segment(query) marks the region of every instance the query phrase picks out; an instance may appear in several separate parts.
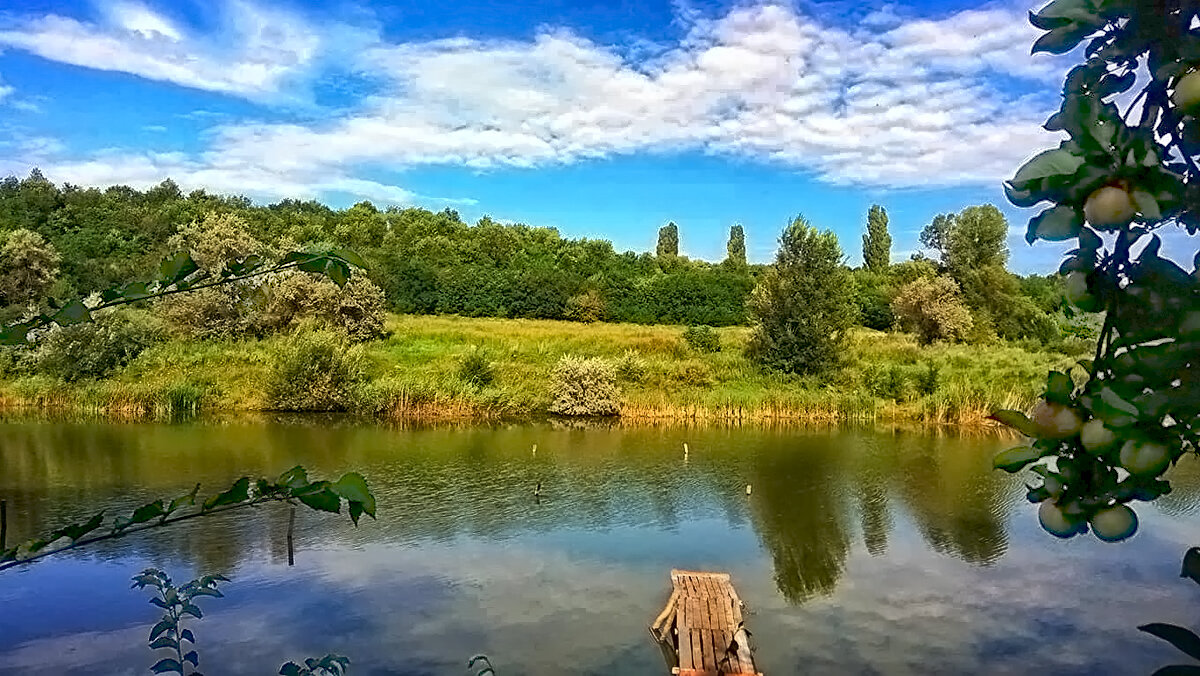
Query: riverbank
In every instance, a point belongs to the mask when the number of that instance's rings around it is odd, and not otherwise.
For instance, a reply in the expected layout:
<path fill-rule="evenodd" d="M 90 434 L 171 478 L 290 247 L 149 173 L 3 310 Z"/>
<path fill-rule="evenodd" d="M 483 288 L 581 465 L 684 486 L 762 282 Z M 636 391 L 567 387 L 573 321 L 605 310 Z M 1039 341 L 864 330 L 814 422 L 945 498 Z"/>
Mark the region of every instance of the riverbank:
<path fill-rule="evenodd" d="M 633 420 L 691 420 L 898 423 L 981 425 L 996 408 L 1024 408 L 1033 404 L 1048 369 L 1065 368 L 1082 356 L 1031 350 L 1006 344 L 919 346 L 911 336 L 860 330 L 854 334 L 840 371 L 822 379 L 764 373 L 741 354 L 750 329 L 743 327 L 716 328 L 721 350 L 709 353 L 694 349 L 682 338 L 683 327 L 404 315 L 388 317 L 388 337 L 352 348 L 361 373 L 344 399 L 347 410 L 377 417 L 430 419 L 527 418 L 546 414 L 551 403 L 550 373 L 563 355 L 593 356 L 611 360 L 619 374 L 622 418 Z M 296 342 L 296 336 L 276 336 L 259 340 L 193 341 L 174 339 L 152 346 L 121 371 L 102 381 L 67 383 L 36 374 L 0 381 L 0 407 L 87 411 L 129 416 L 160 416 L 197 411 L 272 411 L 268 390 L 281 356 Z M 463 363 L 474 353 L 490 366 L 491 381 L 480 385 L 464 374 Z"/>

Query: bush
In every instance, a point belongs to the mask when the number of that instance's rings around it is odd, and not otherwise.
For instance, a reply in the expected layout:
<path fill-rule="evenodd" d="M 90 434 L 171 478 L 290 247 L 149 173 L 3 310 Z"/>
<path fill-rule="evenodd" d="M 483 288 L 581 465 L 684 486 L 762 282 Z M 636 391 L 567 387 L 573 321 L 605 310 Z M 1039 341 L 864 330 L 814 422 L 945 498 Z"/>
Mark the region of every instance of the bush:
<path fill-rule="evenodd" d="M 550 407 L 551 412 L 568 416 L 606 416 L 619 414 L 619 391 L 616 385 L 616 371 L 608 361 L 597 358 L 583 358 L 572 356 L 563 356 L 556 365 L 552 377 L 551 393 L 553 401 Z"/>
<path fill-rule="evenodd" d="M 365 341 L 383 336 L 386 313 L 386 300 L 382 291 L 365 274 L 355 273 L 343 288 L 322 275 L 288 271 L 270 280 L 262 287 L 263 301 L 256 323 L 260 333 L 270 333 L 288 330 L 304 320 L 313 320 L 324 328 L 338 330 L 354 341 Z"/>
<path fill-rule="evenodd" d="M 157 312 L 172 329 L 186 337 L 202 339 L 221 339 L 241 336 L 250 332 L 252 325 L 246 307 L 250 292 L 248 285 L 238 284 L 228 284 L 217 287 L 207 288 L 162 298 L 155 306 Z"/>
<path fill-rule="evenodd" d="M 616 361 L 616 374 L 619 379 L 627 382 L 636 383 L 640 382 L 645 379 L 647 371 L 647 365 L 645 360 L 641 358 L 640 354 L 633 350 L 628 350 Z"/>
<path fill-rule="evenodd" d="M 903 400 L 907 392 L 907 379 L 903 370 L 899 365 L 894 364 L 886 368 L 872 367 L 866 371 L 865 376 L 867 387 L 874 396 L 891 400 Z"/>
<path fill-rule="evenodd" d="M 967 336 L 974 324 L 971 314 L 960 298 L 957 283 L 947 276 L 933 278 L 919 278 L 905 285 L 899 290 L 893 303 L 893 310 L 902 328 L 915 333 L 922 344 L 928 344 L 938 340 L 960 340 Z"/>
<path fill-rule="evenodd" d="M 572 296 L 567 300 L 565 308 L 565 317 L 572 320 L 591 323 L 601 321 L 605 318 L 605 304 L 603 299 L 597 291 L 591 290 Z"/>
<path fill-rule="evenodd" d="M 119 311 L 97 317 L 94 321 L 65 327 L 55 325 L 36 346 L 33 357 L 36 371 L 67 381 L 102 378 L 125 366 L 161 337 L 161 332 L 154 326 Z"/>
<path fill-rule="evenodd" d="M 484 387 L 494 382 L 495 372 L 492 362 L 488 359 L 488 355 L 484 349 L 477 347 L 463 358 L 458 371 L 459 378 L 465 382 L 477 387 Z"/>
<path fill-rule="evenodd" d="M 916 373 L 915 383 L 918 393 L 925 396 L 932 395 L 938 390 L 940 383 L 940 368 L 930 361 L 925 367 Z"/>
<path fill-rule="evenodd" d="M 705 388 L 711 386 L 713 381 L 711 369 L 704 363 L 686 363 L 682 369 L 675 374 L 676 379 L 682 384 L 688 386 L 701 388 Z"/>
<path fill-rule="evenodd" d="M 682 336 L 686 343 L 694 350 L 705 353 L 712 353 L 719 352 L 721 348 L 719 335 L 714 331 L 712 327 L 705 325 L 690 326 L 684 331 Z"/>
<path fill-rule="evenodd" d="M 355 399 L 356 388 L 365 380 L 365 360 L 358 346 L 351 346 L 344 335 L 327 330 L 294 334 L 276 355 L 270 374 L 267 389 L 268 404 L 276 410 L 315 411 L 342 411 L 350 408 Z"/>

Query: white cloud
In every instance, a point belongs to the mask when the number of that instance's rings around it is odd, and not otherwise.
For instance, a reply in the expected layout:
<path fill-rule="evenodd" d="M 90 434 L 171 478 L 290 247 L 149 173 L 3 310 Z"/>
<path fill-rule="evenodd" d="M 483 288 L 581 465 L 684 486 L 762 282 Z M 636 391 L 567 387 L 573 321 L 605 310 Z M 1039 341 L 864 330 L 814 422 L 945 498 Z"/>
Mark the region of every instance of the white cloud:
<path fill-rule="evenodd" d="M 484 42 L 461 38 L 424 43 L 379 46 L 364 55 L 363 69 L 388 76 L 390 82 L 357 113 L 328 124 L 261 124 L 222 128 L 216 148 L 224 155 L 249 163 L 266 156 L 287 165 L 382 163 L 401 166 L 450 163 L 482 168 L 501 166 L 529 167 L 632 152 L 695 149 L 767 159 L 810 171 L 829 182 L 901 187 L 994 182 L 1010 174 L 1020 161 L 1051 139 L 1039 126 L 1047 113 L 1034 102 L 990 85 L 996 75 L 1029 80 L 1044 91 L 1055 72 L 1052 60 L 1030 57 L 1027 50 L 1037 34 L 1017 11 L 967 10 L 942 19 L 913 21 L 882 31 L 830 28 L 780 5 L 737 8 L 719 19 L 697 19 L 681 44 L 647 63 L 636 63 L 567 31 L 548 31 L 527 42 Z"/>
<path fill-rule="evenodd" d="M 548 29 L 529 41 L 483 41 L 466 38 L 389 45 L 376 38 L 351 64 L 378 86 L 350 111 L 319 121 L 215 123 L 207 151 L 190 156 L 127 152 L 60 165 L 74 182 L 127 182 L 176 176 L 218 189 L 286 196 L 338 189 L 398 201 L 413 197 L 398 188 L 355 178 L 363 167 L 394 169 L 430 164 L 451 164 L 478 168 L 546 166 L 620 154 L 690 150 L 750 157 L 809 172 L 829 183 L 895 188 L 997 183 L 1033 152 L 1055 141 L 1039 127 L 1054 102 L 1062 64 L 1050 56 L 1030 57 L 1028 50 L 1038 33 L 1016 9 L 967 10 L 938 19 L 905 20 L 890 9 L 872 14 L 855 26 L 831 27 L 784 5 L 741 6 L 716 19 L 684 11 L 688 34 L 676 45 L 641 58 L 618 46 L 598 45 L 566 29 Z M 334 45 L 344 54 L 348 43 L 331 38 L 345 27 L 313 27 L 294 17 L 237 4 L 229 11 L 247 20 L 232 26 L 234 50 L 220 50 L 141 5 L 124 4 L 101 27 L 49 16 L 0 34 L 0 41 L 63 61 L 119 70 L 186 85 L 253 96 L 281 89 L 290 78 L 313 78 Z M 1045 96 L 1021 96 L 1020 90 L 1045 92 Z"/>
<path fill-rule="evenodd" d="M 291 79 L 305 76 L 322 47 L 322 38 L 316 29 L 295 16 L 280 10 L 265 9 L 243 2 L 226 3 L 221 13 L 222 30 L 211 35 L 191 35 L 145 5 L 125 1 L 108 7 L 104 24 L 90 23 L 52 14 L 34 18 L 26 18 L 0 26 L 0 45 L 27 51 L 47 59 L 88 68 L 128 73 L 148 79 L 169 82 L 187 87 L 253 98 L 279 96 Z"/>
<path fill-rule="evenodd" d="M 0 101 L 2 101 L 12 94 L 15 90 L 13 87 L 5 85 L 1 80 L 0 82 Z"/>

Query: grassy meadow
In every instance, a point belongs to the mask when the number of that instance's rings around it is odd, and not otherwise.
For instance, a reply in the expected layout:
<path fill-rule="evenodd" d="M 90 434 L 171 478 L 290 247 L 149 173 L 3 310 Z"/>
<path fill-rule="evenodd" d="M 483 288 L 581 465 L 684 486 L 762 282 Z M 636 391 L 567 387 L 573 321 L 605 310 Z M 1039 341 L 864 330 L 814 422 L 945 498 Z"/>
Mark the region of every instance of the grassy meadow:
<path fill-rule="evenodd" d="M 919 346 L 911 335 L 856 329 L 839 370 L 820 379 L 763 372 L 742 355 L 749 327 L 719 328 L 720 352 L 703 352 L 690 347 L 678 326 L 410 315 L 390 315 L 387 337 L 350 347 L 361 374 L 345 396 L 346 410 L 386 418 L 524 418 L 545 415 L 551 402 L 550 375 L 560 356 L 571 355 L 605 358 L 617 366 L 623 420 L 667 420 L 845 422 L 877 422 L 980 425 L 995 408 L 1023 408 L 1031 406 L 1049 369 L 1067 367 L 1083 355 L 1029 350 L 1008 344 Z M 261 411 L 274 409 L 267 394 L 275 363 L 297 336 L 284 334 L 261 339 L 217 340 L 167 340 L 149 348 L 123 369 L 105 380 L 67 383 L 42 375 L 15 376 L 0 382 L 0 403 L 6 407 L 91 411 L 138 416 L 202 409 L 208 411 Z M 488 385 L 473 384 L 463 373 L 463 365 L 472 353 L 482 354 L 494 375 Z"/>

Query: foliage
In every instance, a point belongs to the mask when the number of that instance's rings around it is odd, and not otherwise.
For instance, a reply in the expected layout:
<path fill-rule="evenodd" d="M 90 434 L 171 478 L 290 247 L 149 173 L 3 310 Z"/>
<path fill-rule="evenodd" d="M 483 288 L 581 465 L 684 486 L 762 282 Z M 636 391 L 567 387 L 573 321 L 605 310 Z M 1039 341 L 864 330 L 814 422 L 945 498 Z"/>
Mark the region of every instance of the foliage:
<path fill-rule="evenodd" d="M 553 413 L 568 416 L 615 416 L 620 410 L 619 393 L 616 383 L 616 371 L 609 361 L 598 358 L 585 358 L 567 355 L 561 358 L 554 368 L 551 387 L 552 402 L 549 409 Z"/>
<path fill-rule="evenodd" d="M 134 318 L 125 312 L 108 312 L 91 322 L 66 326 L 52 326 L 37 344 L 34 353 L 35 367 L 40 372 L 65 381 L 102 378 L 125 366 L 150 346 L 161 339 L 162 332 L 141 317 Z"/>
<path fill-rule="evenodd" d="M 670 222 L 666 225 L 659 229 L 656 250 L 656 256 L 661 259 L 668 259 L 678 257 L 679 241 L 679 235 L 677 226 L 674 222 Z"/>
<path fill-rule="evenodd" d="M 475 676 L 496 676 L 494 668 L 489 659 L 486 655 L 476 655 L 469 660 L 467 664 L 467 669 L 474 669 L 479 665 L 478 671 L 476 671 Z"/>
<path fill-rule="evenodd" d="M 888 217 L 885 209 L 879 205 L 873 205 L 869 208 L 867 230 L 863 237 L 863 254 L 864 266 L 871 271 L 877 273 L 886 273 L 890 265 L 892 239 L 888 229 Z"/>
<path fill-rule="evenodd" d="M 645 359 L 643 359 L 639 353 L 633 350 L 626 350 L 616 362 L 615 368 L 617 377 L 622 381 L 633 383 L 639 383 L 646 378 L 647 371 L 647 364 Z"/>
<path fill-rule="evenodd" d="M 844 345 L 848 329 L 856 320 L 852 293 L 853 282 L 843 264 L 843 255 L 835 234 L 828 230 L 820 232 L 799 215 L 785 230 L 781 237 L 775 265 L 765 273 L 751 296 L 750 308 L 756 323 L 755 330 L 747 347 L 747 353 L 754 361 L 772 370 L 795 373 L 818 373 L 834 367 Z"/>
<path fill-rule="evenodd" d="M 918 278 L 899 289 L 893 302 L 893 311 L 901 327 L 905 330 L 915 333 L 924 345 L 939 340 L 962 340 L 971 328 L 973 323 L 970 313 L 959 297 L 957 284 L 947 276 L 932 278 Z"/>
<path fill-rule="evenodd" d="M 1033 441 L 997 456 L 995 466 L 1015 472 L 1030 466 L 1044 479 L 1028 491 L 1047 530 L 1063 538 L 1091 530 L 1105 540 L 1124 539 L 1136 529 L 1136 518 L 1125 504 L 1135 500 L 1153 500 L 1171 489 L 1163 473 L 1186 452 L 1194 452 L 1200 439 L 1200 367 L 1200 256 L 1195 257 L 1191 274 L 1161 255 L 1160 229 L 1181 228 L 1194 237 L 1200 229 L 1199 167 L 1200 125 L 1193 93 L 1200 56 L 1200 39 L 1192 29 L 1198 13 L 1194 3 L 1120 0 L 1100 5 L 1069 0 L 1056 0 L 1029 17 L 1044 33 L 1033 50 L 1065 54 L 1086 40 L 1085 61 L 1066 76 L 1061 107 L 1046 123 L 1047 130 L 1066 132 L 1068 139 L 1027 161 L 1005 187 L 1009 200 L 1022 207 L 1051 203 L 1028 223 L 1027 240 L 1071 241 L 1075 245 L 1062 265 L 1073 305 L 1082 310 L 1105 310 L 1105 321 L 1093 359 L 1081 361 L 1076 374 L 1052 371 L 1032 419 L 1017 411 L 998 411 L 996 418 L 1032 437 Z M 1119 512 L 1128 528 L 1118 534 L 1108 527 Z M 1137 77 L 1143 67 L 1149 77 Z"/>
<path fill-rule="evenodd" d="M 566 319 L 589 323 L 601 321 L 605 318 L 606 310 L 605 303 L 599 292 L 594 289 L 590 289 L 572 296 L 567 300 L 564 314 Z"/>
<path fill-rule="evenodd" d="M 1166 623 L 1150 623 L 1137 627 L 1141 631 L 1166 641 L 1193 660 L 1200 661 L 1200 635 L 1186 628 Z M 1192 547 L 1185 554 L 1180 577 L 1189 578 L 1200 585 L 1200 548 Z M 1161 668 L 1154 672 L 1154 676 L 1194 676 L 1200 673 L 1200 665 L 1194 664 L 1174 665 Z"/>
<path fill-rule="evenodd" d="M 377 338 L 384 334 L 385 306 L 386 302 L 382 291 L 366 275 L 356 275 L 340 287 L 326 276 L 296 271 L 290 271 L 275 276 L 264 284 L 261 290 L 261 308 L 254 318 L 260 333 L 273 333 L 287 330 L 306 320 L 315 321 L 320 327 L 342 332 L 353 341 L 363 341 Z"/>
<path fill-rule="evenodd" d="M 168 240 L 167 245 L 170 250 L 187 252 L 201 271 L 218 274 L 227 261 L 244 259 L 249 256 L 267 257 L 269 253 L 266 246 L 252 235 L 247 224 L 241 217 L 231 213 L 209 212 L 202 218 L 183 226 Z"/>
<path fill-rule="evenodd" d="M 299 502 L 315 510 L 340 514 L 342 501 L 346 503 L 351 519 L 356 524 L 363 513 L 375 518 L 376 503 L 364 478 L 358 473 L 347 473 L 335 482 L 323 480 L 310 481 L 303 467 L 297 466 L 285 472 L 276 479 L 241 477 L 226 490 L 199 501 L 199 483 L 189 493 L 172 499 L 159 499 L 136 508 L 130 515 L 115 517 L 106 528 L 105 510 L 94 514 L 84 521 L 76 522 L 34 539 L 0 551 L 0 571 L 85 545 L 187 520 L 274 501 Z M 70 541 L 56 549 L 49 546 L 65 540 Z"/>
<path fill-rule="evenodd" d="M 919 394 L 926 396 L 936 393 L 939 387 L 941 378 L 941 370 L 934 362 L 928 362 L 925 367 L 917 372 L 915 380 L 915 385 Z"/>
<path fill-rule="evenodd" d="M 153 587 L 157 595 L 149 601 L 164 611 L 162 618 L 152 627 L 147 644 L 151 650 L 170 650 L 175 656 L 161 659 L 149 669 L 155 673 L 176 673 L 182 676 L 186 673 L 187 665 L 191 663 L 191 674 L 198 676 L 199 654 L 193 649 L 185 653 L 184 641 L 195 645 L 195 637 L 191 629 L 183 627 L 184 616 L 189 615 L 195 619 L 203 618 L 202 610 L 193 602 L 199 597 L 206 596 L 219 598 L 223 596 L 217 586 L 217 581 L 229 581 L 222 575 L 206 575 L 176 588 L 167 574 L 155 568 L 147 568 L 134 578 L 132 588 L 143 589 L 148 586 Z"/>
<path fill-rule="evenodd" d="M 741 270 L 745 268 L 747 264 L 747 260 L 744 230 L 740 224 L 736 224 L 730 227 L 729 238 L 727 244 L 727 256 L 725 260 L 725 265 L 735 270 Z"/>
<path fill-rule="evenodd" d="M 245 285 L 229 285 L 220 287 L 200 289 L 188 294 L 170 296 L 156 303 L 154 309 L 175 332 L 187 337 L 199 339 L 222 339 L 238 337 L 251 333 L 253 327 L 248 306 L 252 301 L 252 289 Z"/>
<path fill-rule="evenodd" d="M 883 331 L 890 330 L 895 322 L 891 304 L 894 289 L 891 275 L 878 274 L 864 268 L 853 270 L 851 274 L 854 282 L 854 298 L 861 324 L 868 328 Z"/>
<path fill-rule="evenodd" d="M 460 379 L 476 387 L 484 387 L 491 384 L 495 379 L 495 369 L 486 350 L 479 346 L 477 346 L 463 358 L 458 373 Z"/>
<path fill-rule="evenodd" d="M 713 353 L 721 351 L 720 337 L 712 327 L 705 325 L 694 325 L 687 327 L 681 336 L 691 349 L 704 353 Z"/>
<path fill-rule="evenodd" d="M 349 344 L 343 335 L 327 331 L 299 330 L 289 338 L 278 352 L 267 383 L 267 398 L 270 405 L 277 410 L 310 411 L 344 411 L 352 407 L 356 387 L 365 380 L 365 363 L 361 350 Z"/>
<path fill-rule="evenodd" d="M 26 305 L 45 296 L 58 275 L 61 258 L 56 249 L 40 235 L 27 229 L 19 229 L 6 234 L 0 247 L 0 305 Z"/>
<path fill-rule="evenodd" d="M 321 658 L 306 658 L 303 665 L 292 662 L 289 662 L 282 666 L 279 672 L 280 676 L 342 676 L 348 672 L 350 661 L 347 657 L 333 654 L 328 654 Z"/>

